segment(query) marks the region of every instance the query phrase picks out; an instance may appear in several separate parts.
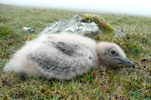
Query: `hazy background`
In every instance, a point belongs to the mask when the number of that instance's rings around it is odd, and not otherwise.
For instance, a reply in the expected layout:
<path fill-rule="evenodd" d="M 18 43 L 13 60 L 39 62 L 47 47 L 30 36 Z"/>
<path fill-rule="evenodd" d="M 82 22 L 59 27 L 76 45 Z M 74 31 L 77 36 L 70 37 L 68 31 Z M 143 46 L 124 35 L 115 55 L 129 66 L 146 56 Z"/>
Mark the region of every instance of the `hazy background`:
<path fill-rule="evenodd" d="M 144 16 L 151 17 L 151 0 L 0 0 L 0 4 L 7 4 L 11 5 L 28 6 L 34 7 L 51 8 L 63 9 L 70 10 L 85 11 L 92 12 L 108 13 L 117 14 L 124 14 L 140 16 Z"/>

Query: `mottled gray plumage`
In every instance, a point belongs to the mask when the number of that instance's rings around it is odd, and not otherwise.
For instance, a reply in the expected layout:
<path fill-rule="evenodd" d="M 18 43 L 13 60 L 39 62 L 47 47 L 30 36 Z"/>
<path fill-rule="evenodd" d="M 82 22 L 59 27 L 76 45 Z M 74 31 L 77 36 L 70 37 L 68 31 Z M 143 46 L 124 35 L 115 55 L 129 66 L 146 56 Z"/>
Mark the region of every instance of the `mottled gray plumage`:
<path fill-rule="evenodd" d="M 16 52 L 8 64 L 4 67 L 4 71 L 8 72 L 23 73 L 24 73 L 30 76 L 41 76 L 45 77 L 49 79 L 53 78 L 58 79 L 70 79 L 78 75 L 83 75 L 83 74 L 88 72 L 93 68 L 98 68 L 100 63 L 103 68 L 105 65 L 106 69 L 110 66 L 114 66 L 122 63 L 126 65 L 128 62 L 126 64 L 125 61 L 126 57 L 123 51 L 115 44 L 111 43 L 103 42 L 97 45 L 95 41 L 89 38 L 79 35 L 68 33 L 62 33 L 60 34 L 55 34 L 47 35 L 47 34 L 39 36 L 40 37 L 36 39 L 27 43 L 26 44 L 23 48 Z M 117 52 L 118 53 L 113 55 L 109 53 L 112 48 L 112 53 L 113 53 Z M 129 61 L 129 66 L 133 66 L 134 64 L 133 63 Z"/>
<path fill-rule="evenodd" d="M 46 72 L 51 73 L 53 74 L 52 78 L 60 78 L 58 79 L 67 78 L 65 79 L 71 78 L 77 75 L 83 75 L 81 74 L 86 73 L 92 68 L 89 66 L 93 66 L 91 60 L 91 59 L 93 55 L 91 52 L 81 45 L 74 44 L 61 42 L 44 42 L 43 46 L 44 44 L 48 45 L 50 49 L 52 49 L 50 48 L 56 49 L 57 53 L 52 52 L 51 50 L 46 52 L 45 51 L 35 52 L 31 52 L 27 55 L 27 59 L 32 61 L 37 65 L 39 65 L 41 69 L 42 69 Z M 84 50 L 84 54 L 83 52 Z"/>

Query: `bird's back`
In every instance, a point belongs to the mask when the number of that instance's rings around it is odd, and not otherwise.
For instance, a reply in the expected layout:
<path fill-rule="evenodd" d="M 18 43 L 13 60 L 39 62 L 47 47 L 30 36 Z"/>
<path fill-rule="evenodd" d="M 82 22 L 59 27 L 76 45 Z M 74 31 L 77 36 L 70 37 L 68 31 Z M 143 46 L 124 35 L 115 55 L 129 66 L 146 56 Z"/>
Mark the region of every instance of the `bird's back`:
<path fill-rule="evenodd" d="M 25 73 L 28 75 L 34 76 L 38 75 L 46 77 L 49 79 L 51 78 L 62 79 L 70 79 L 78 75 L 81 75 L 90 71 L 91 67 L 98 67 L 97 57 L 95 52 L 96 42 L 88 38 L 79 35 L 67 33 L 60 33 L 62 34 L 58 34 L 42 35 L 38 38 L 32 41 L 27 43 L 24 47 L 17 52 L 10 61 L 11 62 L 7 64 L 4 69 L 6 71 L 20 73 Z M 15 60 L 18 59 L 18 61 Z"/>

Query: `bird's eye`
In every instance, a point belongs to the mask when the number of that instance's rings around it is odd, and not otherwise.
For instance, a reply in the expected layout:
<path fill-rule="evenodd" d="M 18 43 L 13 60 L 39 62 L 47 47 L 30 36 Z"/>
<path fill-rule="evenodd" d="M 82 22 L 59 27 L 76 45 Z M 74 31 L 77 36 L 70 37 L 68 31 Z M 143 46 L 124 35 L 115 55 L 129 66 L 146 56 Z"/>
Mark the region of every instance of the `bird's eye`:
<path fill-rule="evenodd" d="M 111 55 L 116 56 L 118 56 L 118 54 L 115 50 L 111 50 Z"/>
<path fill-rule="evenodd" d="M 111 53 L 113 56 L 116 52 L 117 51 L 111 50 Z"/>

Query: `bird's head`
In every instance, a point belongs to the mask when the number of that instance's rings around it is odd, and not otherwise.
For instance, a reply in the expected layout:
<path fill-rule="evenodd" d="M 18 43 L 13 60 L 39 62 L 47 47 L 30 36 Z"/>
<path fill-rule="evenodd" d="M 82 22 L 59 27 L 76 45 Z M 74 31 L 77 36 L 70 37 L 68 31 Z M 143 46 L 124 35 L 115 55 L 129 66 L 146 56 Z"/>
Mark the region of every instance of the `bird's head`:
<path fill-rule="evenodd" d="M 126 65 L 126 66 L 135 68 L 135 66 L 133 62 L 128 59 L 123 51 L 118 45 L 114 43 L 105 42 L 101 42 L 97 45 L 96 50 L 100 64 L 107 67 L 113 67 L 113 68 L 118 66 L 119 65 Z"/>

